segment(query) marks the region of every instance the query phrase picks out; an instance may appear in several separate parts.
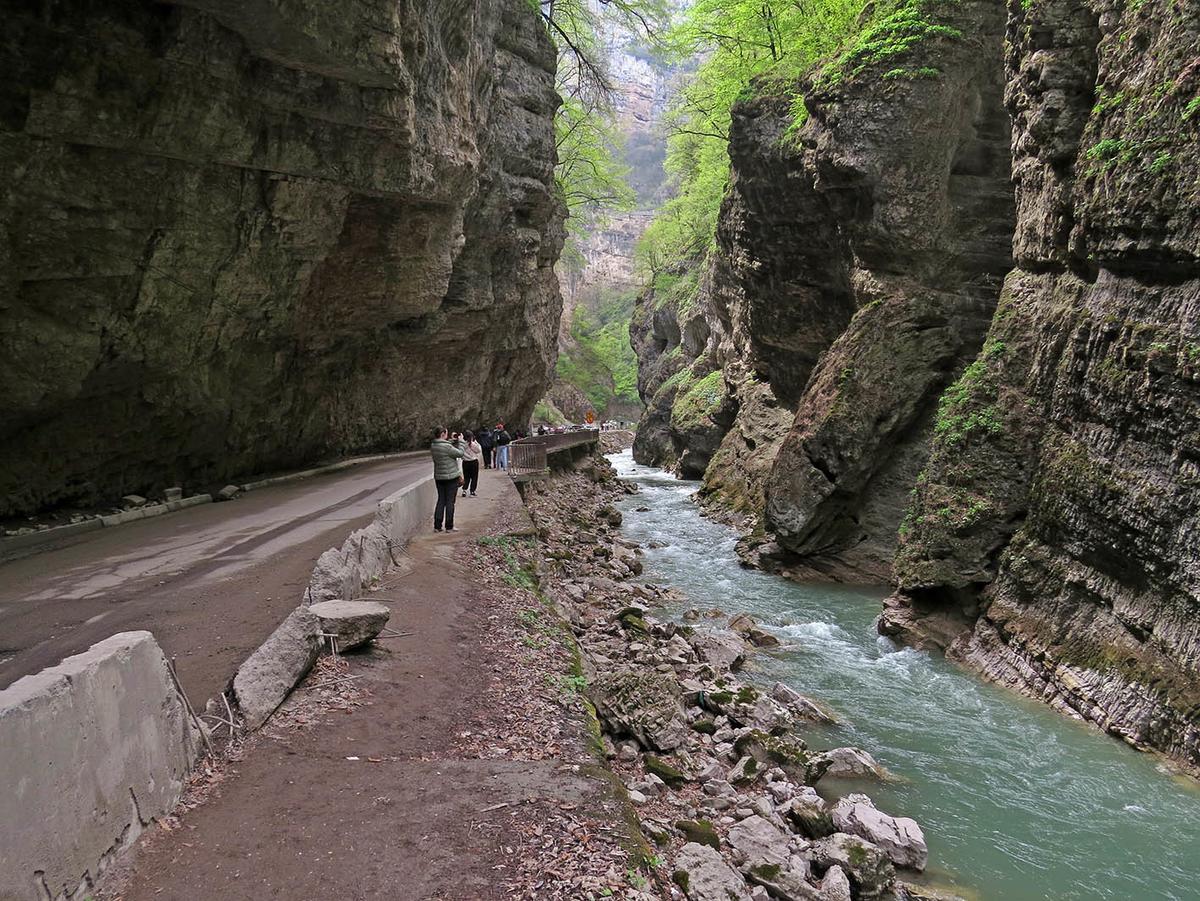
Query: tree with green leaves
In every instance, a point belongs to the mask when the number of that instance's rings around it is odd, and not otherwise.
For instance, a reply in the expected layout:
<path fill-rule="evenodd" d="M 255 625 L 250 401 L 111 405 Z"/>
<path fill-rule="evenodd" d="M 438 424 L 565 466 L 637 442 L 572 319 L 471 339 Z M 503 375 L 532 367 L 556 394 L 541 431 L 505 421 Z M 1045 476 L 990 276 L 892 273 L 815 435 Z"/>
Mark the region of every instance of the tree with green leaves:
<path fill-rule="evenodd" d="M 720 204 L 728 185 L 728 139 L 732 106 L 766 81 L 790 86 L 797 125 L 803 121 L 804 107 L 798 90 L 800 73 L 835 48 L 854 30 L 866 0 L 697 0 L 666 35 L 668 50 L 677 61 L 700 60 L 678 85 L 667 116 L 668 142 L 667 170 L 674 182 L 675 194 L 644 235 L 638 252 L 646 275 L 655 281 L 671 272 L 679 260 L 695 260 L 712 248 Z"/>

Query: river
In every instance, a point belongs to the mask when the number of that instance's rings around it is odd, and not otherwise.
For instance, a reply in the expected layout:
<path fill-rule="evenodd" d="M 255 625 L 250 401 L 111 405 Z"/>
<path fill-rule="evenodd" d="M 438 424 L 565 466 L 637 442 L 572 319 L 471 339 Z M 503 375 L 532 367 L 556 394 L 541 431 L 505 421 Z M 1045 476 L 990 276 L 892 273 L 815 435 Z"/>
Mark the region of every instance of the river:
<path fill-rule="evenodd" d="M 863 786 L 883 811 L 915 818 L 924 830 L 930 851 L 930 881 L 983 901 L 1161 901 L 1200 900 L 1200 792 L 1194 782 L 1168 774 L 1157 760 L 1043 706 L 989 684 L 936 655 L 897 647 L 873 628 L 886 588 L 799 583 L 740 567 L 734 552 L 735 532 L 702 518 L 690 498 L 699 483 L 678 481 L 665 471 L 635 465 L 628 451 L 609 456 L 622 478 L 636 480 L 642 491 L 623 502 L 623 534 L 632 541 L 667 545 L 644 550 L 644 580 L 685 590 L 696 607 L 748 612 L 786 644 L 782 650 L 756 655 L 752 679 L 769 684 L 776 679 L 831 706 L 843 723 L 835 727 L 805 727 L 804 736 L 813 749 L 850 745 L 864 748 L 901 780 L 893 784 Z"/>

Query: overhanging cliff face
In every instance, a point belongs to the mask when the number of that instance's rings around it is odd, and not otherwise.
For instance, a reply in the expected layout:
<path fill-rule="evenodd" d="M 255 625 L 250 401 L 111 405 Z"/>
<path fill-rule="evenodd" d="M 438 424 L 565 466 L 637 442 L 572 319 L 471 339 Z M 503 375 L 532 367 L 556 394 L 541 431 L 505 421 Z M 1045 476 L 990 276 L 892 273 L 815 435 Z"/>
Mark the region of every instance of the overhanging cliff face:
<path fill-rule="evenodd" d="M 199 1 L 182 3 L 34 4 L 7 15 L 0 106 L 0 161 L 6 184 L 0 214 L 0 515 L 26 512 L 64 501 L 91 502 L 179 482 L 193 485 L 334 453 L 422 446 L 436 422 L 473 424 L 482 416 L 523 420 L 551 378 L 561 301 L 552 268 L 562 242 L 562 212 L 552 190 L 555 51 L 536 15 L 523 0 L 337 4 Z"/>
<path fill-rule="evenodd" d="M 1018 214 L 1015 260 L 984 350 L 944 400 L 937 442 L 913 504 L 895 566 L 901 590 L 885 614 L 885 628 L 915 641 L 932 640 L 993 678 L 1092 721 L 1133 744 L 1160 749 L 1200 774 L 1200 490 L 1200 61 L 1200 19 L 1178 5 L 1043 1 L 1010 6 L 1007 104 L 1014 121 L 1014 169 Z"/>
<path fill-rule="evenodd" d="M 757 502 L 774 540 L 758 541 L 755 558 L 795 573 L 862 581 L 889 580 L 896 535 L 912 486 L 927 457 L 937 399 L 981 345 L 1003 276 L 1009 268 L 1014 213 L 1010 182 L 1009 123 L 1002 102 L 1003 6 L 994 0 L 913 5 L 928 20 L 929 35 L 882 59 L 851 60 L 820 72 L 805 98 L 810 117 L 795 140 L 784 134 L 791 115 L 787 99 L 767 97 L 736 109 L 730 150 L 734 173 L 718 236 L 723 251 L 714 266 L 714 293 L 725 333 L 726 372 L 746 373 L 729 387 L 739 402 L 739 417 L 706 474 L 706 493 Z"/>

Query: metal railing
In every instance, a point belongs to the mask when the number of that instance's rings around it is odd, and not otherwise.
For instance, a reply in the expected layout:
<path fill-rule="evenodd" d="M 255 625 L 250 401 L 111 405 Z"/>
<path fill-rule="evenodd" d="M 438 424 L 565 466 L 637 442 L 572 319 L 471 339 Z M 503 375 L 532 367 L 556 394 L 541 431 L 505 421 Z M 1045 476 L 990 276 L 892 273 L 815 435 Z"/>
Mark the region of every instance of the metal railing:
<path fill-rule="evenodd" d="M 588 429 L 555 434 L 535 435 L 509 443 L 509 473 L 512 478 L 521 480 L 548 473 L 548 455 L 557 451 L 599 441 L 600 429 Z"/>
<path fill-rule="evenodd" d="M 510 443 L 508 451 L 508 471 L 510 476 L 515 479 L 527 477 L 548 471 L 547 448 L 542 444 L 524 441 Z"/>

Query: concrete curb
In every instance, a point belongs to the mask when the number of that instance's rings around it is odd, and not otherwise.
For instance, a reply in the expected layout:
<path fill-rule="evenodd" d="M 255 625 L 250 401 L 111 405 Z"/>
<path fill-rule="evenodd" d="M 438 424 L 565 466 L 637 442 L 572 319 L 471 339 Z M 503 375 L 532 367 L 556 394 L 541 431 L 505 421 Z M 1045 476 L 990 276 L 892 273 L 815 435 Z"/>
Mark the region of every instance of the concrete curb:
<path fill-rule="evenodd" d="M 107 527 L 111 527 L 192 507 L 213 502 L 213 497 L 207 493 L 178 500 L 142 507 L 52 528 L 0 538 L 0 561 L 11 552 Z M 353 458 L 329 465 L 254 481 L 238 486 L 243 492 L 343 470 L 361 464 L 412 456 L 427 456 L 427 451 L 411 451 Z"/>
<path fill-rule="evenodd" d="M 212 502 L 213 498 L 208 493 L 182 499 L 129 510 L 48 529 L 0 538 L 0 560 L 13 551 L 84 533 L 133 521 L 153 517 Z"/>
<path fill-rule="evenodd" d="M 310 603 L 331 600 L 355 600 L 374 579 L 395 564 L 394 549 L 410 541 L 427 521 L 436 496 L 434 477 L 430 474 L 415 480 L 378 503 L 373 521 L 365 528 L 352 532 L 340 547 L 329 549 L 319 557 L 303 599 L 276 631 L 240 665 L 226 692 L 242 711 L 249 729 L 261 728 L 318 659 L 310 646 L 313 634 L 296 625 L 307 617 Z M 267 672 L 271 678 L 260 678 L 261 672 Z"/>

